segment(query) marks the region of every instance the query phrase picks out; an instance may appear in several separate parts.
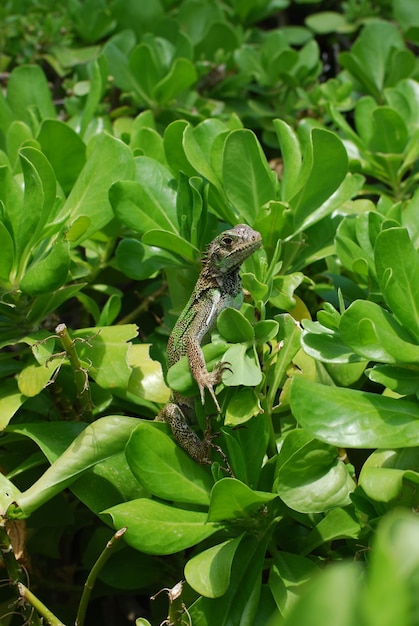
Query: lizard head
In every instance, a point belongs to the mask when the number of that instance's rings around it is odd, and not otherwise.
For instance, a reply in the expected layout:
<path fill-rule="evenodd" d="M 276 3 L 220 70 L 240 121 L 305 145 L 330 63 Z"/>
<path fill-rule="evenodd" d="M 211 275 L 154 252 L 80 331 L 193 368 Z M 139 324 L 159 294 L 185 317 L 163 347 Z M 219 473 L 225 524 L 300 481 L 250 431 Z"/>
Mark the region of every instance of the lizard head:
<path fill-rule="evenodd" d="M 230 229 L 223 232 L 216 237 L 208 246 L 204 259 L 204 263 L 213 270 L 223 274 L 239 268 L 242 263 L 255 251 L 262 245 L 262 239 L 260 233 L 254 230 L 247 225 L 239 224 Z"/>

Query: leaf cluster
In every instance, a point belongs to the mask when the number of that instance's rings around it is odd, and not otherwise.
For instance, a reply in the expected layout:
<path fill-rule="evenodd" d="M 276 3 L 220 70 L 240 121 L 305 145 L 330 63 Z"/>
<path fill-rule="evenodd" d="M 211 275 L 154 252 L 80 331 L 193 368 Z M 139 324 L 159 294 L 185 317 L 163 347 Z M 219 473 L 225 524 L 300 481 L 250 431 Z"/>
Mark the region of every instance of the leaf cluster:
<path fill-rule="evenodd" d="M 74 588 L 84 584 L 73 563 L 98 582 L 88 623 L 100 623 L 96 608 L 111 589 L 144 595 L 152 622 L 192 620 L 193 624 L 401 624 L 417 624 L 417 540 L 418 430 L 419 252 L 417 23 L 413 0 L 394 2 L 349 1 L 290 23 L 294 13 L 308 3 L 284 0 L 249 2 L 73 0 L 60 9 L 40 0 L 24 16 L 26 3 L 11 0 L 2 7 L 4 88 L 0 92 L 0 399 L 1 448 L 0 503 L 5 525 L 26 528 L 31 541 L 17 540 L 1 526 L 2 555 L 10 578 L 21 586 L 0 591 L 0 610 L 20 593 L 36 611 L 19 601 L 26 621 L 75 619 Z M 195 283 L 205 247 L 223 228 L 245 222 L 261 233 L 264 245 L 241 268 L 246 300 L 241 310 L 223 310 L 204 352 L 209 371 L 219 360 L 231 364 L 216 391 L 222 411 L 217 417 L 212 402 L 196 403 L 196 431 L 202 435 L 209 415 L 217 435 L 210 465 L 198 465 L 175 443 L 167 425 L 153 420 L 174 390 L 192 398 L 198 393 L 185 357 L 167 371 L 166 340 Z M 22 591 L 28 583 L 15 556 L 21 552 L 36 589 L 52 566 L 74 573 L 63 584 L 69 607 L 48 606 Z M 107 562 L 98 556 L 114 531 L 127 528 Z M 148 596 L 168 587 L 168 600 L 149 604 Z M 85 619 L 88 594 L 84 593 L 77 611 L 78 624 Z M 42 42 L 36 40 L 39 25 L 49 11 Z M 225 473 L 225 455 L 233 474 Z M 333 64 L 329 49 L 338 50 Z"/>

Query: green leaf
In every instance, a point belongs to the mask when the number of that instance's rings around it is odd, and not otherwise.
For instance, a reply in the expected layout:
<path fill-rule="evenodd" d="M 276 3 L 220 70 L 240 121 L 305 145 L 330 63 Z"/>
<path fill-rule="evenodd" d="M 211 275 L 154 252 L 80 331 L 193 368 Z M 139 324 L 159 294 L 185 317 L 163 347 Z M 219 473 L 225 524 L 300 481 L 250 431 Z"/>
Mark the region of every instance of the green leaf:
<path fill-rule="evenodd" d="M 302 162 L 302 156 L 299 142 L 296 134 L 292 128 L 284 121 L 280 119 L 275 119 L 273 123 L 278 139 L 280 145 L 282 157 L 284 164 L 283 176 L 281 183 L 281 199 L 285 202 L 290 201 L 299 185 L 299 178 Z"/>
<path fill-rule="evenodd" d="M 143 235 L 142 240 L 145 244 L 163 249 L 180 256 L 189 262 L 193 263 L 200 252 L 186 240 L 175 233 L 160 229 L 158 230 L 149 230 Z"/>
<path fill-rule="evenodd" d="M 115 214 L 120 221 L 142 234 L 150 230 L 160 229 L 174 233 L 178 232 L 176 212 L 176 194 L 173 188 L 173 176 L 167 169 L 156 161 L 148 157 L 143 156 L 136 159 L 136 177 L 139 182 L 128 181 L 118 182 L 111 187 L 109 196 Z"/>
<path fill-rule="evenodd" d="M 267 532 L 260 535 L 247 533 L 241 540 L 232 563 L 229 591 L 219 598 L 208 598 L 202 597 L 190 607 L 190 613 L 193 623 L 201 623 L 206 626 L 214 625 L 221 626 L 230 626 L 238 624 L 247 625 L 256 624 L 257 615 L 260 610 L 259 603 L 261 588 L 261 577 L 264 564 L 267 545 L 271 534 Z"/>
<path fill-rule="evenodd" d="M 390 86 L 386 78 L 391 66 L 391 56 L 397 52 L 406 48 L 402 36 L 392 23 L 377 20 L 366 25 L 349 52 L 344 52 L 339 55 L 339 61 L 363 86 L 368 92 L 380 100 L 384 86 Z M 410 73 L 409 63 L 405 63 L 405 72 Z M 404 76 L 398 75 L 396 82 Z"/>
<path fill-rule="evenodd" d="M 23 395 L 19 389 L 16 380 L 12 379 L 7 379 L 2 381 L 2 393 L 0 399 L 0 431 L 4 430 L 15 413 L 20 408 L 27 398 Z"/>
<path fill-rule="evenodd" d="M 400 326 L 394 318 L 384 309 L 371 301 L 357 300 L 343 313 L 339 326 L 339 332 L 344 342 L 357 354 L 366 359 L 387 363 L 417 363 L 419 359 L 419 347 L 410 341 L 411 337 L 404 327 Z"/>
<path fill-rule="evenodd" d="M 294 416 L 303 428 L 322 441 L 341 447 L 366 448 L 390 447 L 394 448 L 419 446 L 419 422 L 417 418 L 418 403 L 407 399 L 396 399 L 366 392 L 329 386 L 310 382 L 300 376 L 292 378 L 291 387 L 291 409 Z"/>
<path fill-rule="evenodd" d="M 41 146 L 43 152 L 46 156 L 54 169 L 55 175 L 65 194 L 70 192 L 85 163 L 86 157 L 86 148 L 84 143 L 78 134 L 67 124 L 59 120 L 55 120 L 47 119 L 42 124 L 37 139 Z"/>
<path fill-rule="evenodd" d="M 306 26 L 311 29 L 317 34 L 323 35 L 338 31 L 341 29 L 345 30 L 345 26 L 347 26 L 347 22 L 343 14 L 333 11 L 322 11 L 309 15 L 305 20 Z"/>
<path fill-rule="evenodd" d="M 239 393 L 234 393 L 233 397 L 228 402 L 225 413 L 224 425 L 234 427 L 247 422 L 253 417 L 261 412 L 258 394 L 251 387 L 240 389 Z"/>
<path fill-rule="evenodd" d="M 56 180 L 51 166 L 43 154 L 35 148 L 27 147 L 21 150 L 19 155 L 25 183 L 23 202 L 21 207 L 11 207 L 9 202 L 14 200 L 9 198 L 7 204 L 9 217 L 12 223 L 17 254 L 22 255 L 25 249 L 35 245 L 42 237 L 44 227 L 48 220 L 52 221 L 55 216 L 51 213 L 56 197 Z"/>
<path fill-rule="evenodd" d="M 399 509 L 386 516 L 379 525 L 372 544 L 372 558 L 369 564 L 367 584 L 363 586 L 363 592 L 361 599 L 366 623 L 372 626 L 391 626 L 395 624 L 406 626 L 413 623 L 417 620 L 418 609 L 415 603 L 416 599 L 416 583 L 419 566 L 419 557 L 418 546 L 419 528 L 418 521 L 411 513 Z"/>
<path fill-rule="evenodd" d="M 131 324 L 105 327 L 86 328 L 71 333 L 72 338 L 79 338 L 83 340 L 76 343 L 76 349 L 80 359 L 89 364 L 88 368 L 89 374 L 100 387 L 114 389 L 126 389 L 133 369 L 128 364 L 130 345 L 129 341 L 137 336 L 137 325 Z"/>
<path fill-rule="evenodd" d="M 417 366 L 403 367 L 388 365 L 375 365 L 374 367 L 365 371 L 365 373 L 369 379 L 384 386 L 401 395 L 416 395 L 419 389 L 419 370 Z"/>
<path fill-rule="evenodd" d="M 64 284 L 67 278 L 70 262 L 69 247 L 69 243 L 65 242 L 61 242 L 54 245 L 46 256 L 36 261 L 29 268 L 21 281 L 20 286 L 23 292 L 33 296 L 42 294 L 56 290 Z"/>
<path fill-rule="evenodd" d="M 211 163 L 212 148 L 215 140 L 221 133 L 225 131 L 225 126 L 220 120 L 214 119 L 207 119 L 194 128 L 190 125 L 186 126 L 183 133 L 182 142 L 185 154 L 191 166 L 217 188 L 221 188 L 221 183 L 218 176 Z"/>
<path fill-rule="evenodd" d="M 66 202 L 63 210 L 69 215 L 72 221 L 81 216 L 87 216 L 90 220 L 90 226 L 84 233 L 78 243 L 80 243 L 102 228 L 111 221 L 113 214 L 108 197 L 109 189 L 114 182 L 123 179 L 131 179 L 134 175 L 134 161 L 129 147 L 113 137 L 104 133 L 95 136 L 89 146 L 90 152 L 86 162 Z"/>
<path fill-rule="evenodd" d="M 194 545 L 216 533 L 221 526 L 207 522 L 207 513 L 184 509 L 147 499 L 143 498 L 120 504 L 102 512 L 110 515 L 116 529 L 127 527 L 128 529 L 123 539 L 132 547 L 148 554 L 164 555 L 179 552 Z"/>
<path fill-rule="evenodd" d="M 390 107 L 381 107 L 373 110 L 372 125 L 372 134 L 368 146 L 370 150 L 386 154 L 402 154 L 405 149 L 408 138 L 408 130 L 405 122 L 399 113 Z"/>
<path fill-rule="evenodd" d="M 2 252 L 0 256 L 0 284 L 4 285 L 4 288 L 7 289 L 9 285 L 9 277 L 13 266 L 14 258 L 14 242 L 9 232 L 4 223 L 0 220 L 0 248 Z"/>
<path fill-rule="evenodd" d="M 269 574 L 269 588 L 274 598 L 281 615 L 287 615 L 298 598 L 304 595 L 306 585 L 316 572 L 317 568 L 315 564 L 309 559 L 298 554 L 289 553 L 284 551 L 278 551 L 274 556 L 274 562 Z"/>
<path fill-rule="evenodd" d="M 119 270 L 130 278 L 140 281 L 149 278 L 159 270 L 179 266 L 179 264 L 171 254 L 163 250 L 144 245 L 142 242 L 134 239 L 122 239 L 118 245 L 116 252 L 116 258 Z"/>
<path fill-rule="evenodd" d="M 87 426 L 74 440 L 65 451 L 61 452 L 59 441 L 52 437 L 49 444 L 52 449 L 52 453 L 47 455 L 47 449 L 43 448 L 52 464 L 36 482 L 19 496 L 13 515 L 22 515 L 26 517 L 54 496 L 70 485 L 88 469 L 109 458 L 121 452 L 124 448 L 131 432 L 137 426 L 137 420 L 133 418 L 117 416 L 106 416 Z M 32 437 L 32 431 L 36 434 L 38 426 L 27 424 L 23 427 L 14 427 L 15 431 Z M 82 428 L 86 425 L 76 424 Z"/>
<path fill-rule="evenodd" d="M 211 494 L 211 498 L 208 517 L 208 520 L 212 522 L 220 522 L 228 520 L 245 521 L 256 515 L 258 511 L 263 505 L 277 497 L 276 493 L 269 493 L 253 490 L 243 483 L 236 479 L 232 478 L 224 478 L 216 483 L 213 487 Z"/>
<path fill-rule="evenodd" d="M 407 228 L 390 228 L 383 231 L 377 236 L 375 248 L 375 259 L 378 279 L 382 292 L 387 303 L 391 308 L 395 316 L 404 327 L 407 332 L 417 341 L 419 341 L 419 253 L 414 248 L 410 240 Z"/>
<path fill-rule="evenodd" d="M 274 175 L 270 169 L 258 140 L 252 131 L 244 129 L 238 129 L 229 134 L 225 142 L 222 170 L 222 175 L 225 192 L 228 198 L 232 203 L 240 216 L 249 224 L 253 224 L 260 208 L 267 202 L 276 198 L 276 187 L 274 183 Z"/>
<path fill-rule="evenodd" d="M 301 343 L 306 353 L 315 359 L 327 363 L 354 363 L 364 361 L 364 359 L 354 353 L 342 339 L 339 333 L 317 322 L 313 322 L 310 320 L 304 320 L 303 327 L 304 328 L 301 339 Z"/>
<path fill-rule="evenodd" d="M 150 492 L 157 497 L 172 501 L 205 505 L 209 504 L 209 496 L 213 483 L 211 476 L 207 469 L 193 461 L 161 428 L 162 424 L 139 420 L 138 426 L 131 436 L 125 450 L 128 462 L 133 473 L 141 484 Z"/>
<path fill-rule="evenodd" d="M 299 429 L 290 432 L 286 437 L 279 453 L 275 473 L 275 487 L 282 500 L 291 508 L 300 512 L 309 513 L 323 512 L 335 507 L 348 505 L 351 501 L 350 494 L 355 489 L 355 484 L 349 475 L 345 464 L 338 459 L 338 453 L 337 449 L 314 439 L 307 433 Z"/>
<path fill-rule="evenodd" d="M 168 73 L 154 86 L 153 93 L 153 99 L 161 105 L 168 104 L 183 91 L 192 86 L 196 81 L 198 77 L 194 64 L 190 60 L 183 58 L 177 58 L 171 65 Z"/>
<path fill-rule="evenodd" d="M 55 118 L 56 114 L 47 80 L 40 66 L 38 65 L 24 65 L 14 69 L 9 78 L 7 90 L 7 97 L 8 103 L 15 117 L 22 120 L 31 126 L 32 118 L 28 110 L 34 109 L 39 119 Z"/>
<path fill-rule="evenodd" d="M 170 388 L 184 395 L 190 396 L 198 394 L 198 388 L 196 383 L 191 374 L 188 363 L 187 357 L 183 357 L 168 369 L 167 380 Z M 215 363 L 219 362 L 226 349 L 226 344 L 219 344 L 211 343 L 203 346 L 203 351 L 208 371 L 210 372 Z"/>
<path fill-rule="evenodd" d="M 19 372 L 17 379 L 20 392 L 28 397 L 33 397 L 37 395 L 45 388 L 57 369 L 59 368 L 62 363 L 62 358 L 57 359 L 53 359 L 42 365 L 32 364 L 25 367 Z"/>
<path fill-rule="evenodd" d="M 226 370 L 223 374 L 222 380 L 227 387 L 240 385 L 249 386 L 255 386 L 259 385 L 262 379 L 262 374 L 254 345 L 249 351 L 245 344 L 233 344 L 228 348 L 223 357 L 223 361 L 231 364 L 232 368 L 232 372 Z"/>
<path fill-rule="evenodd" d="M 214 598 L 222 596 L 228 589 L 230 582 L 231 570 L 232 562 L 243 534 L 233 539 L 230 539 L 220 544 L 214 546 L 198 554 L 187 562 L 185 568 L 185 577 L 187 582 L 196 592 L 205 597 Z"/>
<path fill-rule="evenodd" d="M 360 623 L 358 602 L 363 582 L 363 571 L 359 563 L 348 562 L 331 565 L 315 579 L 299 602 L 297 602 L 284 622 L 285 626 L 320 626 L 336 624 L 340 626 L 358 626 Z"/>
<path fill-rule="evenodd" d="M 312 530 L 304 541 L 304 552 L 306 555 L 322 545 L 338 539 L 358 539 L 361 531 L 361 526 L 355 514 L 349 509 L 337 508 L 328 512 Z"/>
<path fill-rule="evenodd" d="M 310 139 L 306 146 L 303 163 L 298 181 L 298 190 L 289 201 L 295 215 L 295 223 L 298 228 L 305 227 L 314 221 L 313 213 L 336 191 L 345 178 L 348 168 L 348 159 L 346 150 L 343 144 L 336 134 L 326 130 L 314 128 L 311 132 Z"/>
<path fill-rule="evenodd" d="M 388 467 L 374 467 L 368 466 L 362 468 L 359 484 L 364 494 L 372 501 L 391 506 L 405 506 L 410 509 L 415 508 L 418 504 L 417 490 L 419 483 L 419 473 L 408 470 Z M 417 458 L 418 449 L 413 449 Z"/>
<path fill-rule="evenodd" d="M 252 326 L 245 316 L 239 311 L 229 307 L 221 312 L 217 319 L 217 328 L 225 340 L 231 343 L 236 343 L 249 341 L 250 343 L 254 338 L 254 331 Z"/>

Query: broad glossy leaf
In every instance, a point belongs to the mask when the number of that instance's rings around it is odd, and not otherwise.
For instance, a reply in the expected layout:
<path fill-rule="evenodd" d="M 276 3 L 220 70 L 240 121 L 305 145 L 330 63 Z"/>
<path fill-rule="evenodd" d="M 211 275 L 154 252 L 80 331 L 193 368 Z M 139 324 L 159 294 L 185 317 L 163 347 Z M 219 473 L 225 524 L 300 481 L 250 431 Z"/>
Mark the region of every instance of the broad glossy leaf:
<path fill-rule="evenodd" d="M 44 452 L 52 463 L 42 476 L 28 489 L 21 494 L 16 504 L 14 515 L 22 515 L 26 517 L 81 476 L 84 471 L 109 458 L 119 453 L 123 450 L 132 431 L 137 426 L 137 420 L 133 418 L 117 416 L 106 416 L 87 426 L 76 423 L 76 427 L 85 428 L 62 453 L 62 444 L 57 436 L 53 437 L 54 432 L 50 424 L 40 424 L 50 429 L 46 439 L 46 445 L 41 446 Z M 15 427 L 14 430 L 42 442 L 44 437 L 38 437 L 39 425 L 27 425 L 20 427 Z M 68 429 L 63 429 L 64 441 L 68 441 Z"/>
<path fill-rule="evenodd" d="M 42 124 L 37 139 L 41 146 L 44 153 L 53 167 L 56 177 L 64 192 L 69 193 L 85 163 L 86 157 L 86 148 L 84 143 L 78 134 L 67 124 L 59 120 L 53 119 L 47 119 Z"/>
<path fill-rule="evenodd" d="M 330 568 L 326 568 L 313 582 L 301 599 L 297 602 L 284 622 L 284 626 L 322 626 L 336 624 L 340 626 L 359 626 L 359 609 L 357 604 L 362 587 L 363 571 L 359 563 L 347 562 L 333 564 Z"/>
<path fill-rule="evenodd" d="M 239 311 L 232 308 L 228 308 L 221 312 L 217 319 L 217 328 L 225 340 L 231 343 L 236 343 L 248 341 L 253 341 L 254 337 L 254 331 L 252 326 L 245 316 Z"/>
<path fill-rule="evenodd" d="M 52 359 L 41 365 L 35 364 L 31 364 L 23 368 L 19 373 L 17 377 L 18 386 L 21 393 L 28 397 L 33 397 L 37 395 L 45 388 L 57 369 L 62 365 L 62 357 L 58 359 Z"/>
<path fill-rule="evenodd" d="M 349 538 L 356 539 L 359 537 L 361 530 L 361 525 L 354 511 L 349 508 L 337 508 L 328 512 L 313 529 L 304 541 L 304 553 L 307 554 L 315 549 L 322 544 L 326 544 L 337 539 Z"/>
<path fill-rule="evenodd" d="M 252 131 L 244 129 L 234 131 L 227 137 L 225 142 L 222 173 L 225 192 L 228 198 L 243 219 L 252 225 L 262 205 L 276 197 L 276 187 L 274 181 L 274 176 L 267 163 L 266 158 L 256 137 Z"/>
<path fill-rule="evenodd" d="M 410 240 L 408 232 L 405 228 L 390 228 L 381 232 L 377 237 L 375 248 L 375 258 L 378 280 L 385 299 L 396 317 L 406 330 L 415 340 L 419 342 L 419 253 L 414 248 Z"/>
<path fill-rule="evenodd" d="M 259 608 L 259 602 L 261 590 L 261 579 L 267 544 L 270 537 L 270 531 L 258 536 L 250 533 L 243 537 L 236 551 L 232 564 L 229 591 L 219 598 L 208 598 L 202 597 L 192 605 L 189 612 L 194 623 L 210 626 L 215 625 L 219 626 L 248 625 L 255 624 Z"/>
<path fill-rule="evenodd" d="M 213 487 L 211 494 L 211 498 L 208 517 L 208 520 L 214 522 L 221 522 L 227 520 L 239 520 L 246 521 L 256 515 L 258 511 L 263 505 L 277 497 L 276 493 L 270 493 L 253 490 L 243 483 L 236 479 L 232 478 L 224 478 L 216 483 Z"/>
<path fill-rule="evenodd" d="M 416 395 L 419 389 L 419 371 L 418 367 L 414 365 L 405 367 L 390 365 L 374 365 L 374 367 L 366 370 L 365 373 L 369 379 L 388 388 L 401 395 Z"/>
<path fill-rule="evenodd" d="M 418 613 L 416 602 L 416 583 L 419 566 L 419 553 L 418 549 L 419 529 L 418 521 L 411 512 L 399 509 L 386 516 L 379 525 L 373 539 L 371 558 L 368 569 L 368 581 L 363 590 L 362 605 L 366 623 L 372 626 L 397 624 L 403 626 L 407 626 L 414 623 L 417 619 Z"/>
<path fill-rule="evenodd" d="M 129 380 L 127 391 L 152 402 L 165 403 L 169 400 L 170 395 L 170 391 L 165 384 L 163 377 L 162 368 L 160 362 L 152 359 L 149 353 L 152 344 L 134 344 L 130 346 L 128 354 L 128 364 L 133 370 Z"/>
<path fill-rule="evenodd" d="M 419 446 L 418 402 L 405 399 L 397 399 L 366 392 L 329 386 L 311 382 L 301 377 L 294 377 L 291 383 L 291 409 L 294 416 L 303 428 L 321 440 L 340 447 L 365 448 L 391 447 L 395 448 Z"/>
<path fill-rule="evenodd" d="M 366 25 L 349 52 L 344 52 L 339 55 L 339 60 L 342 66 L 350 72 L 366 88 L 367 92 L 380 99 L 383 88 L 387 85 L 386 76 L 390 66 L 390 58 L 393 51 L 405 48 L 404 42 L 401 35 L 394 25 L 388 22 L 378 21 Z"/>
<path fill-rule="evenodd" d="M 295 307 L 296 303 L 294 292 L 302 283 L 305 279 L 303 272 L 294 272 L 294 273 L 281 276 L 274 276 L 272 283 L 272 290 L 269 299 L 270 301 L 276 308 L 284 310 L 289 310 Z"/>
<path fill-rule="evenodd" d="M 335 192 L 344 180 L 348 169 L 348 160 L 346 150 L 337 135 L 329 131 L 315 128 L 311 132 L 310 140 L 306 147 L 303 163 L 300 174 L 301 188 L 290 200 L 290 204 L 294 212 L 295 218 L 295 224 L 298 228 L 304 223 L 310 223 L 309 216 L 317 209 Z"/>
<path fill-rule="evenodd" d="M 9 78 L 7 89 L 7 99 L 14 116 L 30 124 L 32 119 L 28 109 L 35 108 L 38 112 L 39 116 L 43 119 L 56 117 L 56 112 L 53 103 L 50 89 L 46 78 L 40 66 L 41 65 L 24 65 L 14 69 Z"/>
<path fill-rule="evenodd" d="M 226 130 L 226 126 L 219 119 L 207 119 L 202 122 L 195 128 L 189 125 L 184 130 L 182 143 L 186 157 L 187 157 L 192 167 L 209 181 L 217 188 L 221 188 L 221 183 L 217 173 L 211 165 L 211 160 L 212 148 L 216 137 L 222 134 Z"/>
<path fill-rule="evenodd" d="M 350 493 L 355 489 L 355 483 L 351 478 L 344 463 L 338 459 L 338 453 L 337 449 L 312 438 L 312 436 L 300 428 L 289 433 L 285 439 L 278 456 L 275 474 L 275 487 L 282 500 L 292 509 L 306 513 L 313 513 L 326 511 L 332 508 L 350 504 Z"/>
<path fill-rule="evenodd" d="M 111 516 L 115 528 L 127 527 L 128 529 L 123 539 L 132 547 L 148 554 L 162 555 L 175 553 L 190 547 L 209 537 L 222 528 L 219 524 L 214 524 L 207 522 L 207 513 L 180 508 L 144 498 L 120 504 L 102 512 Z"/>
<path fill-rule="evenodd" d="M 339 333 L 344 342 L 357 354 L 366 359 L 387 363 L 417 363 L 419 359 L 419 346 L 410 341 L 411 335 L 382 307 L 370 301 L 358 300 L 351 304 L 349 308 L 342 315 L 339 327 Z"/>
<path fill-rule="evenodd" d="M 231 345 L 224 354 L 223 361 L 231 364 L 232 371 L 224 371 L 222 379 L 224 384 L 229 387 L 241 385 L 248 386 L 255 386 L 261 383 L 262 377 L 260 366 L 254 345 L 249 350 L 245 343 Z"/>
<path fill-rule="evenodd" d="M 175 233 L 160 229 L 158 230 L 150 230 L 144 233 L 142 240 L 145 244 L 159 248 L 180 256 L 190 262 L 194 262 L 199 253 L 197 249 L 186 240 Z"/>
<path fill-rule="evenodd" d="M 280 119 L 274 119 L 273 124 L 279 141 L 284 167 L 283 176 L 281 182 L 281 198 L 285 203 L 293 197 L 300 186 L 301 182 L 299 178 L 302 162 L 302 157 L 300 145 L 295 131 L 284 121 Z"/>
<path fill-rule="evenodd" d="M 173 187 L 173 176 L 166 168 L 156 161 L 148 157 L 143 156 L 136 158 L 135 162 L 137 182 L 129 181 L 116 183 L 110 190 L 110 200 L 116 216 L 125 224 L 142 234 L 152 229 L 160 229 L 175 233 L 178 233 L 176 211 L 176 194 Z"/>
<path fill-rule="evenodd" d="M 177 58 L 171 65 L 169 71 L 155 86 L 152 94 L 155 101 L 162 105 L 168 104 L 176 98 L 180 93 L 193 85 L 197 80 L 198 76 L 194 65 L 189 59 L 183 58 Z"/>
<path fill-rule="evenodd" d="M 2 381 L 2 393 L 0 399 L 0 431 L 4 430 L 15 413 L 20 408 L 27 398 L 22 394 L 18 387 L 16 380 L 12 379 L 7 379 Z"/>
<path fill-rule="evenodd" d="M 343 340 L 338 332 L 325 326 L 318 322 L 313 322 L 309 320 L 304 320 L 303 327 L 304 328 L 301 339 L 302 346 L 307 354 L 317 360 L 327 363 L 354 363 L 366 360 L 353 352 Z"/>
<path fill-rule="evenodd" d="M 295 604 L 296 600 L 304 594 L 305 586 L 310 580 L 318 567 L 309 559 L 299 554 L 295 554 L 282 551 L 278 551 L 274 556 L 274 562 L 269 574 L 269 588 L 274 598 L 281 615 L 285 616 Z"/>
<path fill-rule="evenodd" d="M 402 154 L 405 149 L 408 138 L 408 130 L 405 122 L 399 113 L 390 107 L 379 107 L 373 113 L 372 121 L 373 133 L 369 142 L 369 149 L 375 152 L 387 154 Z"/>
<path fill-rule="evenodd" d="M 239 393 L 234 393 L 232 398 L 228 402 L 225 413 L 224 425 L 234 427 L 247 422 L 253 417 L 257 415 L 261 412 L 261 408 L 258 394 L 251 387 L 240 389 Z"/>
<path fill-rule="evenodd" d="M 20 150 L 20 161 L 24 178 L 24 189 L 23 204 L 13 206 L 13 197 L 7 197 L 6 202 L 9 218 L 12 224 L 17 255 L 22 255 L 25 249 L 38 243 L 48 219 L 52 220 L 55 216 L 51 214 L 56 194 L 56 180 L 51 166 L 43 154 L 35 148 L 27 147 Z"/>
<path fill-rule="evenodd" d="M 176 120 L 164 128 L 163 140 L 165 155 L 168 163 L 172 171 L 176 173 L 182 172 L 188 176 L 194 176 L 198 173 L 190 162 L 188 157 L 186 156 L 183 144 L 183 136 L 188 124 L 185 120 Z"/>
<path fill-rule="evenodd" d="M 164 268 L 175 267 L 179 267 L 179 262 L 170 253 L 158 248 L 148 246 L 135 239 L 122 239 L 118 245 L 116 252 L 116 258 L 120 271 L 130 278 L 140 281 L 149 278 L 154 274 Z"/>
<path fill-rule="evenodd" d="M 54 245 L 46 256 L 34 262 L 26 272 L 20 284 L 22 291 L 33 296 L 44 294 L 56 290 L 63 285 L 66 281 L 70 264 L 69 242 L 59 242 Z"/>
<path fill-rule="evenodd" d="M 187 582 L 196 592 L 205 597 L 214 598 L 222 596 L 228 589 L 230 583 L 231 569 L 232 562 L 239 544 L 243 536 L 243 534 L 233 539 L 230 539 L 220 544 L 214 546 L 198 554 L 187 562 L 185 568 L 185 577 Z"/>
<path fill-rule="evenodd" d="M 130 340 L 137 336 L 137 326 L 132 324 L 104 327 L 87 328 L 70 334 L 72 338 L 81 338 L 82 341 L 76 341 L 76 350 L 80 359 L 89 364 L 89 375 L 101 386 L 105 388 L 117 388 L 126 389 L 132 370 L 128 363 L 128 355 L 130 348 Z"/>
<path fill-rule="evenodd" d="M 162 424 L 147 421 L 138 420 L 138 426 L 132 434 L 125 450 L 128 462 L 136 478 L 149 492 L 158 497 L 171 501 L 204 505 L 208 505 L 210 492 L 213 485 L 213 481 L 207 468 L 194 462 L 167 434 L 168 428 L 162 429 Z"/>
<path fill-rule="evenodd" d="M 78 244 L 105 226 L 113 218 L 113 214 L 108 197 L 108 192 L 112 184 L 117 181 L 130 179 L 134 178 L 134 161 L 131 151 L 128 146 L 111 136 L 104 133 L 95 136 L 89 146 L 89 155 L 83 168 L 67 199 L 63 210 L 69 214 L 71 222 L 80 216 L 87 216 L 91 221 L 90 226 L 84 233 Z"/>

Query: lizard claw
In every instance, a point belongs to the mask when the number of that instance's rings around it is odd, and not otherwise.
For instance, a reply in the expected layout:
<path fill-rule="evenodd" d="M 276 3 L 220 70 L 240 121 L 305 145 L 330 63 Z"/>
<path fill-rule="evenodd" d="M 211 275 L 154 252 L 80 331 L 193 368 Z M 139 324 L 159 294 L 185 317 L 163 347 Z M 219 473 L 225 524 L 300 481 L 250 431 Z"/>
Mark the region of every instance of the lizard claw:
<path fill-rule="evenodd" d="M 222 375 L 224 371 L 228 371 L 232 372 L 231 364 L 227 362 L 218 362 L 214 367 L 213 372 L 202 371 L 200 375 L 196 380 L 199 388 L 202 405 L 205 403 L 205 389 L 209 389 L 208 390 L 216 406 L 218 413 L 222 413 L 214 390 L 214 386 L 221 382 Z"/>

